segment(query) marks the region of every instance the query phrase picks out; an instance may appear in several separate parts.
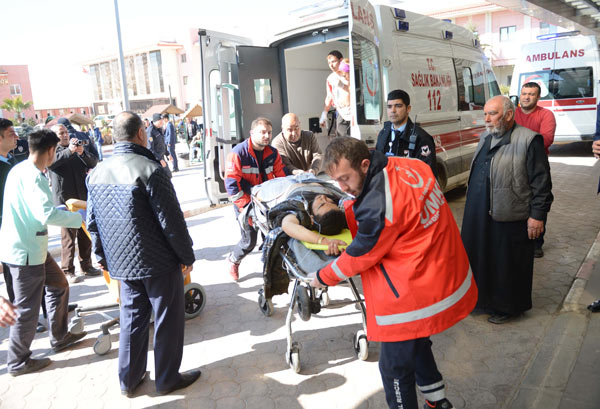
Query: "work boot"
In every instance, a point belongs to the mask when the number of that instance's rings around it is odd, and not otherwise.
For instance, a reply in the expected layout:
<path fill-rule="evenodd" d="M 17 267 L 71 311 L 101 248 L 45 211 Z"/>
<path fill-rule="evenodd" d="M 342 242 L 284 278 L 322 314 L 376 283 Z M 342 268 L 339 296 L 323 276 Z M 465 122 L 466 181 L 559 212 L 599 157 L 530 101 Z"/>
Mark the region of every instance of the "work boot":
<path fill-rule="evenodd" d="M 157 390 L 158 395 L 165 395 L 170 393 L 176 390 L 182 389 L 187 387 L 193 383 L 199 378 L 201 374 L 201 370 L 195 369 L 197 370 L 191 370 L 180 374 L 180 380 L 174 385 L 172 387 L 165 390 Z"/>
<path fill-rule="evenodd" d="M 427 400 L 426 400 L 424 405 L 424 409 L 454 409 L 453 405 L 451 403 L 448 399 L 444 398 L 444 399 L 434 402 L 433 403 Z"/>
<path fill-rule="evenodd" d="M 83 281 L 85 279 L 81 276 L 78 276 L 73 273 L 69 273 L 65 276 L 67 277 L 67 281 L 71 284 L 79 283 Z"/>
<path fill-rule="evenodd" d="M 234 281 L 238 281 L 239 279 L 239 263 L 231 262 L 233 261 L 229 260 L 230 267 L 229 269 L 229 273 L 231 277 Z"/>
<path fill-rule="evenodd" d="M 39 359 L 29 358 L 26 363 L 24 367 L 18 370 L 14 371 L 9 371 L 9 374 L 14 377 L 22 375 L 29 373 L 36 372 L 44 368 L 53 362 L 48 358 L 41 358 Z"/>

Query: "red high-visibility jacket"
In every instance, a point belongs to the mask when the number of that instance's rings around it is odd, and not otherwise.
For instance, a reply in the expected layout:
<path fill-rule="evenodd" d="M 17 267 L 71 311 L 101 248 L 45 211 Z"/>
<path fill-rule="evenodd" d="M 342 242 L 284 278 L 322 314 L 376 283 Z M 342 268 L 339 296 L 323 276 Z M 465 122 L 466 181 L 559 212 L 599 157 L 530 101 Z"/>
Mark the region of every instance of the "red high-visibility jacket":
<path fill-rule="evenodd" d="M 477 290 L 457 226 L 447 202 L 428 165 L 416 159 L 386 157 L 378 152 L 374 152 L 361 194 L 346 206 L 347 221 L 354 238 L 352 242 L 341 256 L 317 273 L 317 278 L 325 285 L 335 285 L 345 278 L 361 273 L 367 313 L 367 335 L 370 340 L 382 342 L 394 342 L 426 337 L 444 330 L 459 322 L 471 312 L 477 300 Z"/>

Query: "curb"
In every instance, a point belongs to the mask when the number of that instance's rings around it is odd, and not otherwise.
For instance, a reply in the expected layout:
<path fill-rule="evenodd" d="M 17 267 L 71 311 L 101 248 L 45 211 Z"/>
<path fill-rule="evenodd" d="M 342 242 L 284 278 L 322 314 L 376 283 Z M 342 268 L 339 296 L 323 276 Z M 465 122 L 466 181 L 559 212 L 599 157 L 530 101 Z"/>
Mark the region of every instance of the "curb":
<path fill-rule="evenodd" d="M 572 311 L 577 312 L 586 312 L 586 306 L 579 303 L 579 301 L 583 293 L 597 261 L 600 257 L 600 231 L 580 267 L 576 275 L 572 285 L 564 301 L 560 312 L 568 312 Z"/>

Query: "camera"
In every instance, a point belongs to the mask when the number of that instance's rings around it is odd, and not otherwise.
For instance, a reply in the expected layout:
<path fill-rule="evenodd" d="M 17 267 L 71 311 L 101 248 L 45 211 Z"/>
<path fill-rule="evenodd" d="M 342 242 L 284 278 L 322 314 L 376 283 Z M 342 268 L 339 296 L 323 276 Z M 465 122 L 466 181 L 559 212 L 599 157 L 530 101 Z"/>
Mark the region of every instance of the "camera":
<path fill-rule="evenodd" d="M 90 143 L 89 142 L 88 140 L 84 140 L 78 139 L 75 143 L 76 146 L 86 146 Z"/>

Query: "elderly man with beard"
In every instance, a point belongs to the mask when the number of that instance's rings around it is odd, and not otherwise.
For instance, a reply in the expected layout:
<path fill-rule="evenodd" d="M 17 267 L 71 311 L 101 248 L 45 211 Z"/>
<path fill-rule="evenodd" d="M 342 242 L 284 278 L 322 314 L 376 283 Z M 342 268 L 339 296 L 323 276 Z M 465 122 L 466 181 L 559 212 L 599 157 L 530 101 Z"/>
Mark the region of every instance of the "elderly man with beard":
<path fill-rule="evenodd" d="M 544 230 L 543 221 L 550 209 L 553 200 L 550 170 L 541 135 L 515 123 L 515 107 L 509 99 L 503 96 L 496 96 L 489 100 L 484 107 L 486 129 L 475 152 L 470 174 L 462 228 L 462 237 L 479 291 L 478 310 L 491 314 L 487 321 L 496 324 L 503 324 L 515 318 L 532 307 L 531 297 L 534 253 L 534 241 Z"/>

